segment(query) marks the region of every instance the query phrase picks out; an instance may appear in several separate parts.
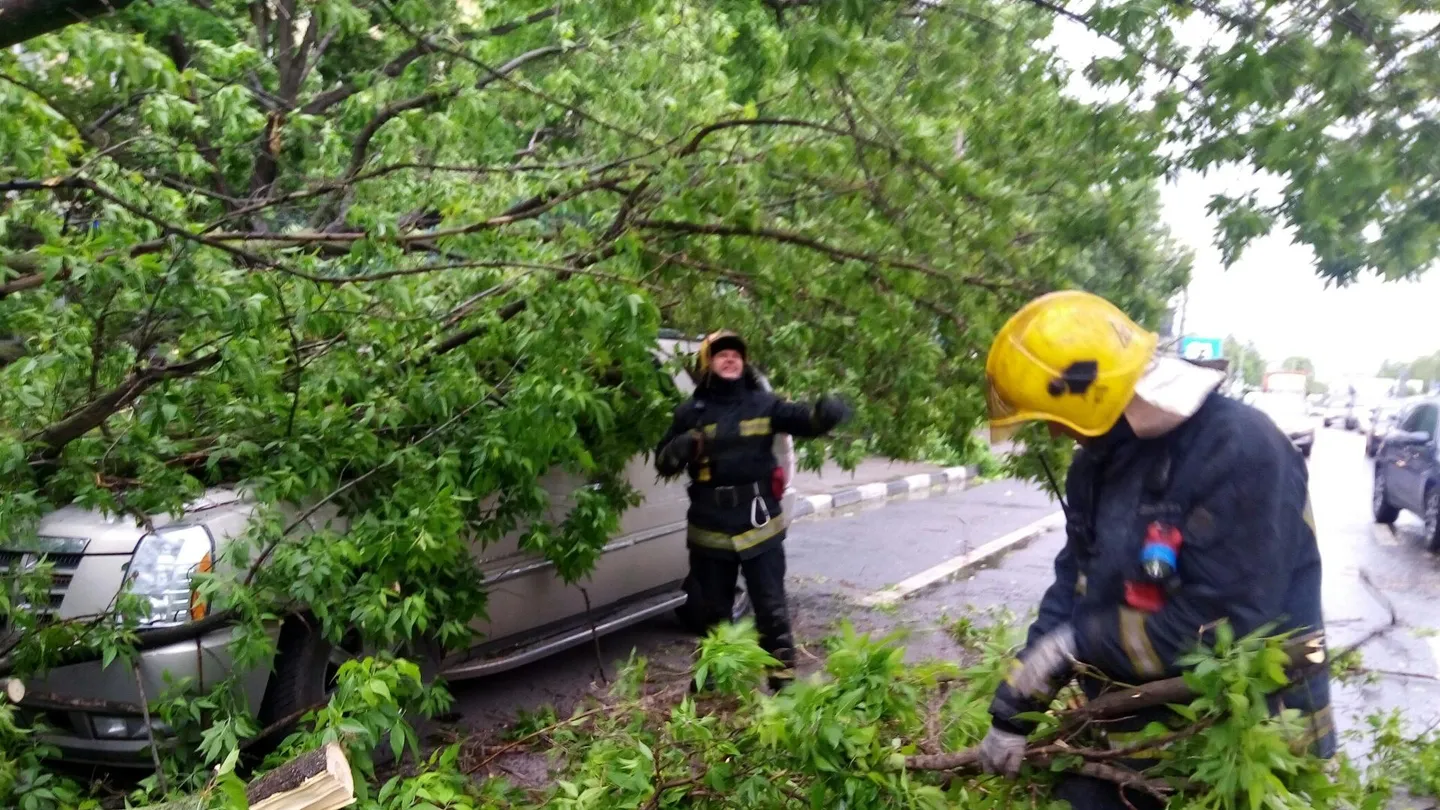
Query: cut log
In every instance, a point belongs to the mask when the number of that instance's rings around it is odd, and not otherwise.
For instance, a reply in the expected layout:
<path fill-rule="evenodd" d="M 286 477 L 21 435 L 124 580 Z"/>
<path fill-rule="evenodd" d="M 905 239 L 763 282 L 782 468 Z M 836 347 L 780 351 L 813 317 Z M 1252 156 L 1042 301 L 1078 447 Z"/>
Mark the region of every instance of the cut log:
<path fill-rule="evenodd" d="M 308 752 L 283 764 L 253 781 L 246 787 L 246 796 L 251 810 L 338 810 L 356 802 L 352 771 L 342 748 L 336 743 L 331 743 L 322 748 Z M 202 797 L 189 797 L 172 802 L 138 809 L 143 810 L 201 810 L 207 803 Z"/>
<path fill-rule="evenodd" d="M 23 683 L 20 679 L 11 678 L 6 680 L 4 691 L 6 696 L 11 703 L 18 704 L 23 700 L 26 694 L 26 689 Z"/>
<path fill-rule="evenodd" d="M 336 743 L 330 743 L 323 748 L 309 752 L 278 767 L 250 784 L 246 792 L 252 810 L 337 810 L 355 802 L 353 775 L 342 748 Z"/>

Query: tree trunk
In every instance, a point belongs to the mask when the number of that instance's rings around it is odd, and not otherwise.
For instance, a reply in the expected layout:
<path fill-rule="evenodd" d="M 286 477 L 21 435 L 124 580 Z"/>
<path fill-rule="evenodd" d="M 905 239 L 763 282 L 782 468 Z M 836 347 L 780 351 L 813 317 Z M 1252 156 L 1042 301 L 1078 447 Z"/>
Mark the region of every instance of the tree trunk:
<path fill-rule="evenodd" d="M 302 754 L 251 782 L 245 790 L 251 810 L 337 810 L 353 803 L 355 799 L 353 776 L 348 761 L 339 745 L 332 742 L 324 747 Z M 206 804 L 202 797 L 189 797 L 172 802 L 146 807 L 138 810 L 199 810 Z"/>
<path fill-rule="evenodd" d="M 81 22 L 120 10 L 130 5 L 134 0 L 0 0 L 0 47 L 6 48 L 29 39 Z"/>

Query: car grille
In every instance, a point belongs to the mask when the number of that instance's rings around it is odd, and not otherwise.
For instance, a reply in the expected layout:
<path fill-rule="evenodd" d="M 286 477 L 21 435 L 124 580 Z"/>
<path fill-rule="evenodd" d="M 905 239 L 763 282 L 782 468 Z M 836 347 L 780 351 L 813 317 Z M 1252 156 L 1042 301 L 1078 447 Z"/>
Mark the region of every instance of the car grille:
<path fill-rule="evenodd" d="M 9 550 L 0 550 L 0 574 L 8 574 L 18 570 L 22 571 L 43 562 L 51 563 L 52 567 L 51 585 L 47 604 L 34 606 L 42 616 L 53 615 L 61 606 L 75 573 L 83 558 L 83 554 L 75 553 L 24 552 Z"/>

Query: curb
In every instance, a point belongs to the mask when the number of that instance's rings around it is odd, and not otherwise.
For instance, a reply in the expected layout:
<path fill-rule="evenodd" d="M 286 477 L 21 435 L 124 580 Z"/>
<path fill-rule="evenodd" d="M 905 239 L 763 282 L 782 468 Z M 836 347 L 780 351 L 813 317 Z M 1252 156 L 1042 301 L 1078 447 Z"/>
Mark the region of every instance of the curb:
<path fill-rule="evenodd" d="M 868 501 L 881 500 L 907 493 L 938 488 L 946 488 L 972 480 L 978 476 L 978 467 L 972 466 L 946 468 L 938 472 L 913 475 L 889 481 L 866 484 L 832 493 L 805 496 L 797 495 L 792 519 L 796 520 L 811 515 Z"/>
<path fill-rule="evenodd" d="M 977 548 L 933 566 L 894 585 L 883 588 L 858 600 L 859 605 L 870 608 L 890 607 L 916 594 L 948 581 L 968 570 L 1015 547 L 1029 542 L 1053 530 L 1065 526 L 1064 512 L 1054 512 L 1026 526 L 983 544 Z"/>

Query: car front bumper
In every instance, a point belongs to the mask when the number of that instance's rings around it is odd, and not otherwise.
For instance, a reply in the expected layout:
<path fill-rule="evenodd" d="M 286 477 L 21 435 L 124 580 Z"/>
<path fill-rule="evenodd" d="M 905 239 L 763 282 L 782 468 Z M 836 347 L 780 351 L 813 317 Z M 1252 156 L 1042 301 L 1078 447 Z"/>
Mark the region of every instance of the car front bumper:
<path fill-rule="evenodd" d="M 152 705 L 184 682 L 202 693 L 231 675 L 232 661 L 229 646 L 235 630 L 225 628 L 191 641 L 181 642 L 141 652 L 133 669 L 119 658 L 104 668 L 99 660 L 55 668 L 45 678 L 27 682 L 27 697 L 19 704 L 22 712 L 45 726 L 38 739 L 59 749 L 63 761 L 87 764 L 148 767 L 153 764 L 149 752 L 152 729 L 146 726 L 137 676 L 144 682 L 144 695 Z M 239 680 L 247 705 L 257 711 L 269 678 L 270 661 Z M 152 714 L 155 741 L 162 747 L 170 740 L 170 731 Z"/>

